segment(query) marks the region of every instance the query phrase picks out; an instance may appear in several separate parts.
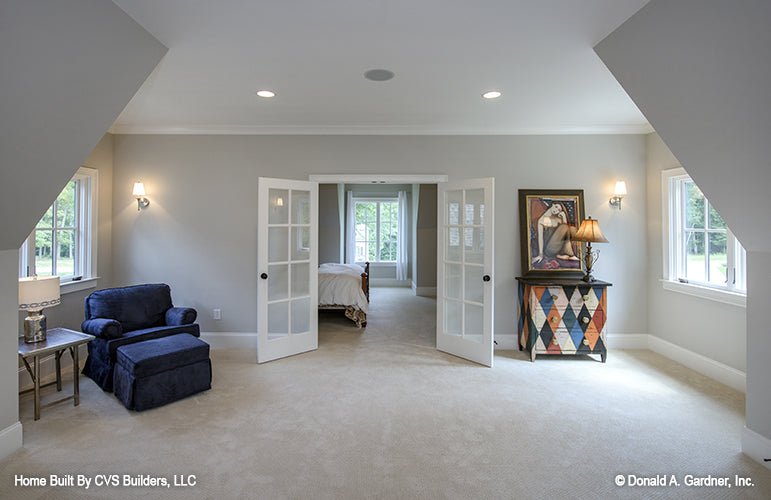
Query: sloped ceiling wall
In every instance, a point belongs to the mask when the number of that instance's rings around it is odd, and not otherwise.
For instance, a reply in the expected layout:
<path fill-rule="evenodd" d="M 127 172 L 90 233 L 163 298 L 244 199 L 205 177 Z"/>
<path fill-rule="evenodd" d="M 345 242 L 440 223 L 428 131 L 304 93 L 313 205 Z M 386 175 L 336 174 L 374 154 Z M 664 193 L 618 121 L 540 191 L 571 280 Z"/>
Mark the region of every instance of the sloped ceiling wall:
<path fill-rule="evenodd" d="M 767 309 L 771 294 L 767 268 L 771 252 L 771 103 L 768 83 L 771 79 L 771 29 L 771 3 L 766 0 L 653 0 L 597 46 L 596 51 L 668 146 L 725 220 L 748 251 L 747 346 L 747 374 L 746 424 L 742 437 L 742 452 L 771 468 L 763 459 L 771 454 L 771 394 L 769 390 L 771 346 Z M 730 343 L 730 334 L 739 332 L 726 332 L 726 341 Z"/>
<path fill-rule="evenodd" d="M 668 146 L 726 221 L 747 250 L 764 251 L 771 249 L 771 129 L 771 100 L 768 83 L 771 79 L 771 29 L 771 3 L 766 0 L 680 0 L 676 1 L 653 0 L 597 46 L 595 50 Z"/>
<path fill-rule="evenodd" d="M 0 5 L 0 84 L 0 147 L 2 179 L 0 183 L 0 212 L 3 216 L 3 229 L 0 233 L 0 249 L 17 249 L 45 211 L 167 51 L 165 47 L 113 3 L 107 0 L 4 1 Z"/>

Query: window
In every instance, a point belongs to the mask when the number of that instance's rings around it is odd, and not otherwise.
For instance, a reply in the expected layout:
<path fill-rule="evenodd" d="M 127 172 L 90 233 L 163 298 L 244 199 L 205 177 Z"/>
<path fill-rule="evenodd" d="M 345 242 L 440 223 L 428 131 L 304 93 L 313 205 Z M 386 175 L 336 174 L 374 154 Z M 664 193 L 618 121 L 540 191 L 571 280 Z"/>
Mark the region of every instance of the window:
<path fill-rule="evenodd" d="M 36 275 L 43 276 L 59 275 L 62 284 L 96 277 L 96 216 L 95 211 L 97 170 L 81 167 L 45 213 L 20 249 L 20 277 Z"/>
<path fill-rule="evenodd" d="M 682 168 L 663 171 L 663 182 L 665 206 L 664 214 L 665 240 L 668 257 L 664 259 L 664 278 L 669 281 L 684 284 L 689 284 L 742 294 L 746 294 L 746 253 L 726 224 L 698 187 Z"/>
<path fill-rule="evenodd" d="M 374 200 L 354 199 L 355 207 L 355 262 L 396 262 L 397 258 L 398 224 L 398 199 L 384 199 Z"/>

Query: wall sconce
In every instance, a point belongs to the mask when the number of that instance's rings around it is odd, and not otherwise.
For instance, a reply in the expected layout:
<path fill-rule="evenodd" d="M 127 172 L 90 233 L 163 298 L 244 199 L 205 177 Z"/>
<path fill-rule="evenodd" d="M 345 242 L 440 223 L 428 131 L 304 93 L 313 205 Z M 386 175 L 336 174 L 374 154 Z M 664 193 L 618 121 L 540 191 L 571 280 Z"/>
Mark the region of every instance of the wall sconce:
<path fill-rule="evenodd" d="M 610 199 L 609 202 L 611 206 L 614 206 L 621 210 L 621 202 L 623 198 L 627 193 L 625 181 L 617 181 L 613 195 Z"/>
<path fill-rule="evenodd" d="M 142 208 L 146 208 L 150 203 L 146 196 L 145 188 L 142 182 L 135 182 L 132 193 L 133 196 L 136 197 L 138 204 L 138 211 Z"/>

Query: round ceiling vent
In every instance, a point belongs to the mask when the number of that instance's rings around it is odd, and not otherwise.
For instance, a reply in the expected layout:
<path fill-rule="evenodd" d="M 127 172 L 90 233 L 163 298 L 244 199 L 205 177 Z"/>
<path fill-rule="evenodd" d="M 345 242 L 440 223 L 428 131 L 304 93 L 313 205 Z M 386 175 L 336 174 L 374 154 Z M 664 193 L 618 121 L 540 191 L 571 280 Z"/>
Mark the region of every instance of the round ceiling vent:
<path fill-rule="evenodd" d="M 364 75 L 368 80 L 375 81 L 386 81 L 391 79 L 396 75 L 392 71 L 384 69 L 373 69 L 365 72 Z"/>

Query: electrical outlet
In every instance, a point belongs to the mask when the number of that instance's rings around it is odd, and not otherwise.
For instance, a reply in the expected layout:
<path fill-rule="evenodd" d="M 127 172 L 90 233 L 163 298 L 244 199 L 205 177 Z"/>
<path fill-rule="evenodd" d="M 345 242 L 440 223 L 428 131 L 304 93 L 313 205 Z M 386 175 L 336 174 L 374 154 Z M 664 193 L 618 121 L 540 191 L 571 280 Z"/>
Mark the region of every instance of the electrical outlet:
<path fill-rule="evenodd" d="M 216 308 L 214 309 L 213 310 L 213 319 L 216 320 L 221 320 L 221 310 L 220 308 Z"/>

